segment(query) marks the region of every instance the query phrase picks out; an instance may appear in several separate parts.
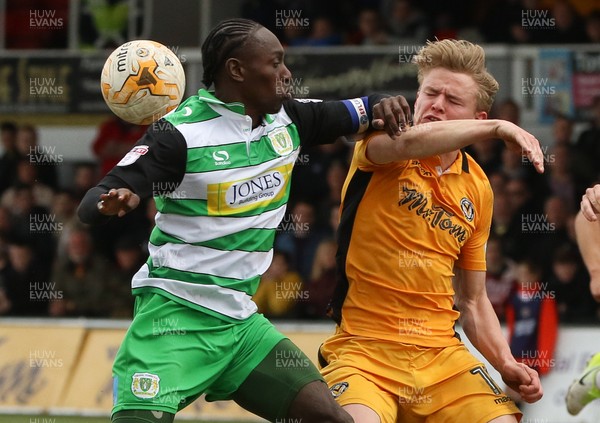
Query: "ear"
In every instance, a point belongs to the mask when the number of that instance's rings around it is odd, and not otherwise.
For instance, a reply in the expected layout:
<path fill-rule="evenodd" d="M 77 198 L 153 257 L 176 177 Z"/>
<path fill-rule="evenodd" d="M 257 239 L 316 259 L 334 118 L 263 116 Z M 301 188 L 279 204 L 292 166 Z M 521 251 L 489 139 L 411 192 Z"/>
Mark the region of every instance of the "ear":
<path fill-rule="evenodd" d="M 488 116 L 487 112 L 483 111 L 478 111 L 480 112 L 476 112 L 475 117 L 475 119 L 484 120 L 488 118 Z"/>
<path fill-rule="evenodd" d="M 244 69 L 240 60 L 236 58 L 230 58 L 226 60 L 224 67 L 226 75 L 233 80 L 237 82 L 244 82 Z"/>

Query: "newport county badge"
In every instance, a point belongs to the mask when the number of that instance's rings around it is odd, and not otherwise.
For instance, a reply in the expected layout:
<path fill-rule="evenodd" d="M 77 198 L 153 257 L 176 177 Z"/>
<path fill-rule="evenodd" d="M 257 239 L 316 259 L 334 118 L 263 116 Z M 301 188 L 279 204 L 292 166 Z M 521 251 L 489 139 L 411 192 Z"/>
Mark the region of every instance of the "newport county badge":
<path fill-rule="evenodd" d="M 468 198 L 464 197 L 463 197 L 460 202 L 461 209 L 466 219 L 470 222 L 473 220 L 474 216 L 474 207 L 472 203 Z"/>
<path fill-rule="evenodd" d="M 337 383 L 332 386 L 331 385 L 330 391 L 334 399 L 337 398 L 345 392 L 349 386 L 349 382 L 339 382 L 341 383 Z"/>
<path fill-rule="evenodd" d="M 277 153 L 281 156 L 290 154 L 293 150 L 293 143 L 291 138 L 286 128 L 284 127 L 280 127 L 268 133 L 267 135 L 273 147 Z"/>
<path fill-rule="evenodd" d="M 146 373 L 135 373 L 133 377 L 131 389 L 133 394 L 138 398 L 147 399 L 156 397 L 159 391 L 159 383 L 160 379 L 157 375 Z"/>

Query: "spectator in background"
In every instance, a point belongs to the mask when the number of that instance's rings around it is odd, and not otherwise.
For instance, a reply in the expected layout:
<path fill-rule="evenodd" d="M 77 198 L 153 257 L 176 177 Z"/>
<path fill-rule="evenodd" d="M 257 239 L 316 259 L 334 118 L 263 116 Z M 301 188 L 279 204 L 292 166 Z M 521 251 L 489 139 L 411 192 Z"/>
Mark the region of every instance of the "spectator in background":
<path fill-rule="evenodd" d="M 486 289 L 488 297 L 499 319 L 504 322 L 507 303 L 516 281 L 516 263 L 508 258 L 504 256 L 501 238 L 491 234 L 488 240 L 486 247 L 486 264 L 487 268 L 486 275 Z"/>
<path fill-rule="evenodd" d="M 499 140 L 486 140 L 486 141 L 474 143 L 467 148 L 467 152 L 474 157 L 474 158 L 488 176 L 499 169 L 501 167 L 502 159 L 503 143 Z"/>
<path fill-rule="evenodd" d="M 326 309 L 333 296 L 335 288 L 336 260 L 337 243 L 331 238 L 327 238 L 322 240 L 317 248 L 311 274 L 310 280 L 307 285 L 308 293 L 308 298 L 303 304 L 303 311 L 302 316 L 310 318 L 327 318 Z"/>
<path fill-rule="evenodd" d="M 269 318 L 274 318 L 297 317 L 297 302 L 300 300 L 306 300 L 307 294 L 305 290 L 301 276 L 290 268 L 290 259 L 288 255 L 281 251 L 274 251 L 273 259 L 271 264 L 267 270 L 261 277 L 260 284 L 253 298 L 258 307 L 258 312 L 262 313 Z"/>
<path fill-rule="evenodd" d="M 585 31 L 588 38 L 588 42 L 593 43 L 600 44 L 600 9 L 595 9 L 588 15 L 585 21 Z"/>
<path fill-rule="evenodd" d="M 43 147 L 38 144 L 38 135 L 36 129 L 31 125 L 23 125 L 18 128 L 16 139 L 16 144 L 19 156 L 28 160 L 37 167 L 39 181 L 54 189 L 58 186 L 57 182 L 56 165 L 62 162 L 62 156 L 56 153 L 51 146 L 47 148 Z M 47 153 L 53 151 L 52 155 Z"/>
<path fill-rule="evenodd" d="M 580 256 L 577 250 L 573 245 L 565 244 L 555 251 L 551 261 L 552 272 L 549 281 L 549 285 L 550 291 L 555 293 L 560 323 L 584 323 L 596 320 L 595 311 L 596 306 L 588 288 L 588 279 L 585 274 L 585 270 L 582 265 Z"/>
<path fill-rule="evenodd" d="M 360 11 L 358 17 L 358 26 L 359 32 L 358 36 L 359 40 L 358 44 L 367 45 L 382 45 L 390 43 L 390 35 L 386 29 L 385 24 L 377 9 L 367 8 Z"/>
<path fill-rule="evenodd" d="M 290 197 L 298 199 L 303 199 L 315 204 L 319 203 L 323 198 L 328 196 L 328 188 L 327 184 L 323 183 L 327 178 L 327 172 L 332 162 L 339 160 L 345 163 L 350 149 L 348 145 L 339 138 L 334 144 L 322 145 L 312 148 L 305 153 L 301 152 L 296 162 L 294 169 L 295 173 L 291 183 L 291 190 Z"/>
<path fill-rule="evenodd" d="M 133 146 L 145 133 L 147 126 L 141 126 L 132 124 L 122 120 L 115 116 L 112 116 L 100 125 L 99 131 L 95 139 L 92 144 L 93 151 L 98 160 L 100 167 L 101 176 L 105 175 L 130 151 Z"/>
<path fill-rule="evenodd" d="M 401 43 L 411 43 L 421 45 L 425 43 L 432 33 L 431 27 L 426 16 L 415 5 L 414 0 L 392 0 L 382 2 L 382 15 L 388 19 L 387 25 L 391 32 L 391 35 L 396 39 L 401 39 Z"/>
<path fill-rule="evenodd" d="M 2 154 L 0 157 L 0 195 L 11 185 L 16 174 L 16 169 L 19 155 L 16 143 L 17 126 L 12 122 L 2 122 L 0 125 L 0 142 L 2 146 Z"/>
<path fill-rule="evenodd" d="M 571 149 L 566 144 L 560 144 L 554 146 L 547 162 L 545 176 L 547 183 L 547 191 L 551 195 L 560 197 L 571 211 L 576 210 L 579 200 L 577 197 L 578 190 L 576 181 L 572 171 Z"/>
<path fill-rule="evenodd" d="M 505 194 L 505 186 L 508 180 L 508 179 L 504 173 L 498 170 L 496 170 L 487 175 L 494 194 Z"/>
<path fill-rule="evenodd" d="M 310 20 L 311 26 L 310 24 L 311 30 L 307 38 L 297 38 L 288 40 L 290 46 L 310 46 L 315 47 L 337 45 L 342 44 L 342 36 L 336 29 L 334 24 L 330 18 L 326 16 L 319 16 Z"/>
<path fill-rule="evenodd" d="M 12 304 L 9 299 L 4 285 L 2 280 L 0 280 L 0 315 L 3 315 L 8 314 L 12 306 Z M 0 267 L 2 267 L 1 263 Z"/>
<path fill-rule="evenodd" d="M 479 26 L 479 29 L 488 43 L 520 43 L 529 41 L 529 33 L 522 25 L 522 11 L 530 8 L 524 7 L 522 0 L 500 0 L 498 1 L 482 2 L 478 5 L 484 9 L 482 12 L 483 17 Z"/>
<path fill-rule="evenodd" d="M 0 285 L 3 289 L 6 299 L 3 307 L 6 314 L 13 316 L 42 316 L 47 314 L 49 300 L 54 293 L 52 284 L 48 282 L 48 276 L 37 263 L 38 256 L 32 246 L 22 239 L 14 238 L 8 242 L 8 259 L 1 260 L 0 269 Z"/>
<path fill-rule="evenodd" d="M 573 120 L 568 117 L 564 115 L 557 115 L 554 120 L 552 127 L 553 140 L 551 144 L 554 146 L 559 145 L 565 145 L 569 147 L 573 145 L 573 133 L 574 125 Z"/>
<path fill-rule="evenodd" d="M 76 214 L 78 200 L 72 192 L 67 190 L 61 190 L 56 193 L 53 200 L 52 206 L 50 210 L 56 221 L 60 223 L 60 231 L 54 233 L 57 245 L 56 250 L 56 259 L 61 260 L 65 259 L 67 252 L 67 242 L 70 232 L 80 226 L 80 222 Z"/>
<path fill-rule="evenodd" d="M 534 232 L 534 241 L 530 244 L 532 248 L 530 256 L 534 257 L 538 262 L 543 264 L 543 275 L 546 279 L 551 273 L 551 264 L 549 259 L 553 257 L 556 251 L 560 248 L 566 245 L 573 245 L 569 235 L 568 226 L 569 218 L 572 214 L 572 212 L 563 198 L 554 195 L 547 198 L 544 203 L 543 214 L 532 227 Z"/>
<path fill-rule="evenodd" d="M 508 178 L 513 179 L 524 179 L 528 180 L 530 175 L 527 167 L 523 163 L 520 152 L 514 151 L 510 149 L 504 148 L 502 149 L 500 169 Z"/>
<path fill-rule="evenodd" d="M 498 192 L 494 191 L 494 202 L 491 229 L 490 230 L 490 236 L 495 236 L 501 240 L 503 252 L 509 257 L 513 258 L 517 257 L 520 251 L 519 241 L 521 233 L 519 227 L 515 227 L 513 223 L 515 219 L 508 196 L 504 190 Z"/>
<path fill-rule="evenodd" d="M 600 95 L 593 98 L 590 110 L 590 126 L 580 134 L 576 144 L 576 149 L 579 154 L 579 159 L 585 163 L 586 169 L 590 169 L 590 177 L 593 182 L 599 178 L 598 163 L 600 163 Z"/>
<path fill-rule="evenodd" d="M 326 173 L 326 180 L 328 192 L 326 198 L 321 200 L 319 207 L 320 212 L 319 215 L 324 217 L 324 220 L 329 217 L 332 204 L 333 205 L 339 205 L 341 202 L 341 196 L 344 183 L 348 172 L 348 168 L 342 160 L 337 159 L 330 163 Z"/>
<path fill-rule="evenodd" d="M 540 376 L 546 375 L 551 369 L 558 330 L 558 315 L 553 292 L 548 290 L 548 284 L 541 282 L 542 270 L 537 264 L 528 260 L 519 263 L 517 267 L 517 279 L 516 288 L 508 303 L 506 311 L 506 320 L 509 332 L 509 343 L 513 356 L 517 361 L 525 364 L 537 371 Z"/>
<path fill-rule="evenodd" d="M 4 244 L 11 234 L 13 224 L 12 219 L 12 215 L 10 211 L 9 207 L 1 206 L 0 204 L 0 257 L 2 252 L 2 248 Z"/>
<path fill-rule="evenodd" d="M 97 167 L 95 164 L 87 163 L 80 163 L 74 166 L 73 186 L 68 187 L 74 194 L 77 199 L 81 200 L 87 191 L 94 186 L 95 186 L 98 180 L 97 171 Z"/>
<path fill-rule="evenodd" d="M 551 13 L 555 23 L 554 27 L 546 29 L 540 29 L 534 32 L 533 40 L 536 43 L 567 44 L 578 43 L 585 43 L 587 40 L 585 29 L 585 22 L 577 12 L 573 5 L 567 0 L 555 0 L 552 6 Z"/>
<path fill-rule="evenodd" d="M 12 225 L 10 237 L 32 244 L 37 266 L 45 275 L 50 271 L 54 257 L 56 245 L 53 234 L 59 228 L 53 217 L 47 208 L 35 206 L 32 187 L 25 185 L 19 185 L 15 187 L 14 203 L 8 206 L 12 213 L 11 220 Z"/>
<path fill-rule="evenodd" d="M 122 235 L 115 244 L 115 261 L 117 266 L 115 276 L 107 288 L 111 295 L 112 299 L 108 307 L 108 316 L 114 318 L 125 318 L 129 319 L 133 317 L 134 298 L 131 294 L 131 283 L 132 277 L 140 268 L 144 262 L 145 255 L 137 238 L 129 235 Z"/>
<path fill-rule="evenodd" d="M 56 284 L 57 288 L 62 294 L 62 299 L 50 302 L 49 314 L 56 317 L 63 316 L 75 317 L 79 316 L 94 317 L 108 317 L 109 303 L 114 300 L 109 288 L 113 284 L 114 273 L 107 261 L 94 254 L 92 239 L 87 229 L 80 227 L 68 233 L 66 258 L 57 262 L 52 274 L 52 279 Z"/>
<path fill-rule="evenodd" d="M 540 219 L 542 210 L 540 206 L 535 202 L 530 187 L 523 178 L 513 178 L 508 180 L 505 188 L 507 205 L 511 216 L 511 220 L 503 237 L 504 250 L 507 255 L 514 260 L 520 260 L 530 251 L 531 246 L 535 244 L 538 234 L 537 230 L 529 230 L 526 225 L 533 225 L 534 229 L 538 223 L 536 219 Z M 525 224 L 525 231 L 523 228 Z"/>
<path fill-rule="evenodd" d="M 34 199 L 34 205 L 42 207 L 49 208 L 52 203 L 54 192 L 51 188 L 38 180 L 38 167 L 33 164 L 27 159 L 22 158 L 18 161 L 16 173 L 16 179 L 13 185 L 3 192 L 0 203 L 5 206 L 9 206 L 14 203 L 16 186 L 23 185 L 29 186 L 31 187 Z"/>
<path fill-rule="evenodd" d="M 303 280 L 308 280 L 311 274 L 313 262 L 316 250 L 323 237 L 321 232 L 316 227 L 316 211 L 314 205 L 308 202 L 300 200 L 296 202 L 292 208 L 290 213 L 284 219 L 280 227 L 284 230 L 276 237 L 275 244 L 275 248 L 286 253 L 290 258 L 290 263 L 293 268 L 297 270 Z"/>

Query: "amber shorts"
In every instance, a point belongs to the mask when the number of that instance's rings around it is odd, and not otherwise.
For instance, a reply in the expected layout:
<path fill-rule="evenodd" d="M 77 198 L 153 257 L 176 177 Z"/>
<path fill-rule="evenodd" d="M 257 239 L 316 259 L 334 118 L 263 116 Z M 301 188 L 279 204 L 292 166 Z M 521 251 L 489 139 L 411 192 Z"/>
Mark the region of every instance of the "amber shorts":
<path fill-rule="evenodd" d="M 378 413 L 382 423 L 453 422 L 485 423 L 499 416 L 514 414 L 519 421 L 522 415 L 512 400 L 506 395 L 489 375 L 484 365 L 472 355 L 462 343 L 442 348 L 423 347 L 350 335 L 338 329 L 337 333 L 328 339 L 320 348 L 321 371 L 339 405 L 362 404 Z"/>

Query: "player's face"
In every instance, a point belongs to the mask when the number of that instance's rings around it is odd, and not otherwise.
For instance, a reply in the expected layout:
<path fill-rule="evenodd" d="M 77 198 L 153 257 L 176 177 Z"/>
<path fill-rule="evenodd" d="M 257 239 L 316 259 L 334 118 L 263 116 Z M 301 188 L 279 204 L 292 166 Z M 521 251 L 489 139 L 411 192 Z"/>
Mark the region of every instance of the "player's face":
<path fill-rule="evenodd" d="M 276 36 L 266 28 L 261 28 L 254 34 L 253 39 L 240 57 L 244 71 L 244 79 L 242 89 L 246 107 L 254 109 L 260 113 L 277 113 L 285 99 L 289 98 L 289 88 L 291 73 L 284 63 L 284 50 Z"/>
<path fill-rule="evenodd" d="M 454 72 L 443 68 L 434 68 L 425 75 L 419 89 L 415 103 L 415 116 L 414 120 L 416 124 L 426 123 L 439 120 L 474 119 L 487 119 L 487 112 L 477 110 L 477 95 L 478 87 L 472 77 L 466 74 Z"/>

